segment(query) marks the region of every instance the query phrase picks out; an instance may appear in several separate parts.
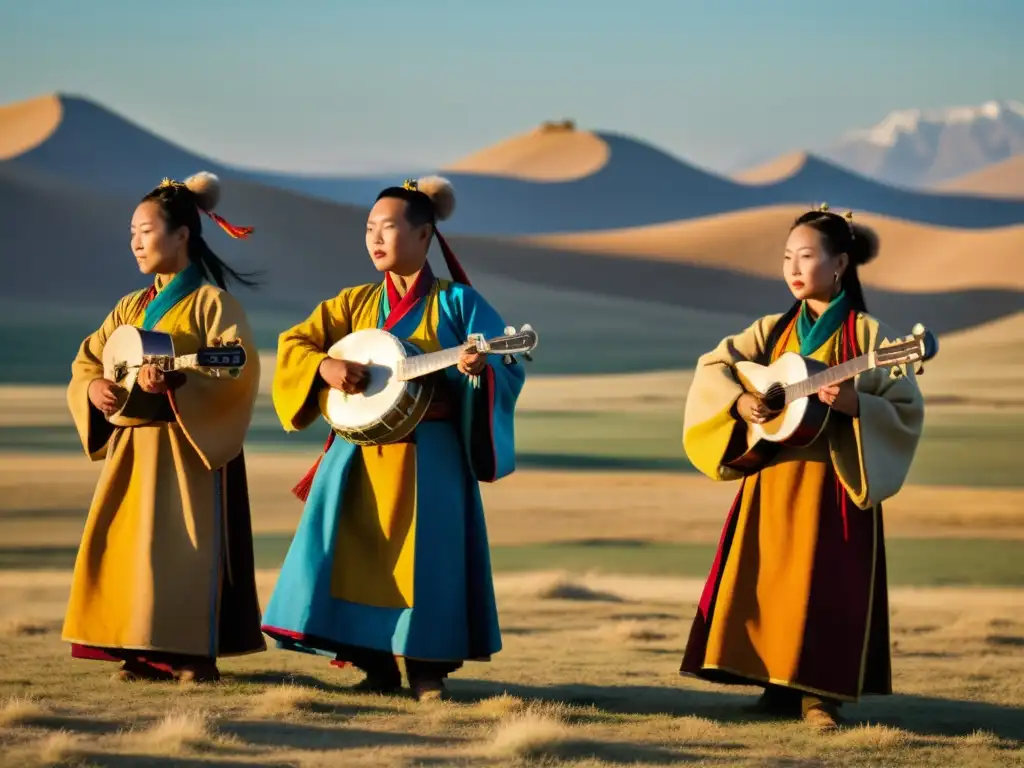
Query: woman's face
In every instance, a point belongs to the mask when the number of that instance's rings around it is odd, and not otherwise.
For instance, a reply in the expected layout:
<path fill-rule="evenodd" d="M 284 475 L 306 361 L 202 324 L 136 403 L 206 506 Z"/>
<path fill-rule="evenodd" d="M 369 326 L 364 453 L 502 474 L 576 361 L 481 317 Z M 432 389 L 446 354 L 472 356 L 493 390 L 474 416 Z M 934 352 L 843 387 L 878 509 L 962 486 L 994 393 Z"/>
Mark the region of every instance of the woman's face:
<path fill-rule="evenodd" d="M 391 272 L 402 275 L 414 274 L 423 267 L 432 231 L 429 223 L 414 228 L 406 218 L 406 202 L 399 198 L 385 197 L 375 203 L 368 217 L 366 231 L 366 248 L 376 269 L 382 272 Z"/>
<path fill-rule="evenodd" d="M 172 274 L 181 271 L 187 264 L 187 253 L 188 231 L 186 227 L 180 227 L 173 232 L 169 231 L 162 211 L 158 203 L 150 200 L 138 205 L 131 220 L 131 246 L 140 270 L 144 274 Z"/>
<path fill-rule="evenodd" d="M 835 295 L 847 264 L 846 253 L 835 257 L 828 253 L 823 246 L 820 235 L 815 229 L 806 225 L 801 225 L 792 230 L 787 241 L 784 256 L 784 277 L 793 295 L 797 300 L 814 299 L 828 301 Z"/>

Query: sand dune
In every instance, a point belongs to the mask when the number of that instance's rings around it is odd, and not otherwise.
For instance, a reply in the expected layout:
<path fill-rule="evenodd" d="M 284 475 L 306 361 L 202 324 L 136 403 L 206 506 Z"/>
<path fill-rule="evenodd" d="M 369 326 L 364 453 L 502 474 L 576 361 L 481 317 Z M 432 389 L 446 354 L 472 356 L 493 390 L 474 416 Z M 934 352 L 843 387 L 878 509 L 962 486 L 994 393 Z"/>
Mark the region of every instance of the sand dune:
<path fill-rule="evenodd" d="M 61 100 L 55 95 L 50 94 L 0 107 L 0 161 L 7 160 L 29 151 L 45 142 L 57 129 L 63 119 L 63 111 Z"/>
<path fill-rule="evenodd" d="M 610 155 L 608 144 L 594 133 L 578 130 L 572 125 L 545 124 L 527 133 L 512 137 L 474 153 L 444 168 L 446 172 L 500 176 L 536 181 L 570 181 L 594 174 L 606 164 Z"/>
<path fill-rule="evenodd" d="M 805 152 L 799 151 L 786 154 L 762 164 L 733 175 L 734 180 L 745 183 L 757 185 L 777 183 L 794 176 L 808 163 L 810 156 Z"/>
<path fill-rule="evenodd" d="M 904 220 L 975 229 L 1024 224 L 1024 201 L 983 199 L 971 195 L 937 194 L 898 189 L 856 174 L 814 156 L 794 155 L 770 174 L 763 170 L 762 183 L 743 183 L 708 172 L 636 137 L 601 131 L 556 130 L 519 136 L 478 153 L 446 170 L 460 192 L 460 206 L 447 226 L 451 234 L 503 236 L 586 231 L 658 224 L 778 205 L 805 205 L 819 200 Z M 225 177 L 286 189 L 329 202 L 366 206 L 381 188 L 413 173 L 358 177 L 334 175 L 313 176 L 232 168 L 188 150 L 87 99 L 61 95 L 47 98 L 61 109 L 56 126 L 41 144 L 39 129 L 27 140 L 22 119 L 0 119 L 0 135 L 23 136 L 19 141 L 7 139 L 16 164 L 25 169 L 92 187 L 102 194 L 138 194 L 166 175 L 181 177 L 205 166 Z M 15 113 L 29 115 L 23 104 Z"/>
<path fill-rule="evenodd" d="M 1024 226 L 982 230 L 961 230 L 925 225 L 865 213 L 856 218 L 878 230 L 883 245 L 878 259 L 863 269 L 864 284 L 903 291 L 945 291 L 970 288 L 997 287 L 1024 290 L 1024 272 L 1019 266 L 1024 246 Z M 604 231 L 525 237 L 523 242 L 578 251 L 622 254 L 736 269 L 770 278 L 781 275 L 783 247 L 791 221 L 805 211 L 804 207 L 776 206 L 660 225 Z M 982 253 L 985 258 L 974 261 Z"/>
<path fill-rule="evenodd" d="M 1024 198 L 1024 154 L 1019 154 L 971 173 L 943 183 L 937 186 L 940 191 L 975 194 L 991 197 Z"/>

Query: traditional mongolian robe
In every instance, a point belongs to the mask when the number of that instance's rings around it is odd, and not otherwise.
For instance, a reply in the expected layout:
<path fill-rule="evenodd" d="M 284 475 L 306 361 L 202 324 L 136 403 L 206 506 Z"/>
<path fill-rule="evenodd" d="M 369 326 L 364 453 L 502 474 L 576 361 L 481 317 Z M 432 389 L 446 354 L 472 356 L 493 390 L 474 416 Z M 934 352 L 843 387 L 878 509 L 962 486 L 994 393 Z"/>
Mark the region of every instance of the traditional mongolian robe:
<path fill-rule="evenodd" d="M 468 659 L 487 659 L 501 647 L 485 523 L 478 483 L 496 481 L 514 472 L 514 408 L 526 376 L 520 363 L 492 356 L 480 377 L 473 380 L 452 367 L 440 373 L 430 411 L 406 442 L 361 448 L 340 438 L 331 440 L 316 470 L 301 519 L 264 618 L 264 631 L 287 649 L 325 654 L 358 664 L 357 652 L 369 650 L 420 660 L 451 663 L 452 670 Z M 471 286 L 434 278 L 427 266 L 401 299 L 387 275 L 384 282 L 348 289 L 318 306 L 308 319 L 280 336 L 273 395 L 278 416 L 287 430 L 305 429 L 320 416 L 316 394 L 325 385 L 317 372 L 328 348 L 351 331 L 381 327 L 407 342 L 411 351 L 431 352 L 463 343 L 469 334 L 501 335 L 506 327 L 497 313 Z"/>
<path fill-rule="evenodd" d="M 255 585 L 250 511 L 242 445 L 248 429 L 259 383 L 259 360 L 245 312 L 233 296 L 203 281 L 197 267 L 191 266 L 163 285 L 159 277 L 154 287 L 128 295 L 119 302 L 100 328 L 84 341 L 73 364 L 67 400 L 84 449 L 93 461 L 105 461 L 87 518 L 75 568 L 63 633 L 76 657 L 112 660 L 140 660 L 165 669 L 193 660 L 265 650 Z M 89 383 L 103 377 L 102 353 L 106 340 L 115 329 L 124 324 L 172 334 L 176 355 L 190 354 L 216 341 L 242 340 L 248 360 L 238 379 L 214 378 L 198 371 L 186 371 L 184 385 L 168 394 L 164 420 L 129 428 L 112 427 L 88 399 Z"/>
<path fill-rule="evenodd" d="M 923 401 L 911 369 L 897 367 L 868 370 L 855 379 L 860 414 L 855 419 L 832 410 L 824 433 L 807 449 L 782 449 L 762 471 L 743 478 L 722 533 L 719 547 L 693 623 L 680 671 L 714 681 L 749 685 L 772 684 L 840 701 L 856 701 L 861 694 L 891 694 L 887 588 L 881 503 L 902 488 L 923 428 Z M 733 409 L 742 391 L 730 366 L 745 359 L 765 364 L 790 350 L 833 365 L 897 337 L 874 319 L 836 302 L 813 323 L 805 311 L 764 317 L 699 360 L 685 410 L 684 447 L 695 468 L 715 480 L 740 480 L 741 474 L 723 464 L 745 434 L 745 425 Z"/>

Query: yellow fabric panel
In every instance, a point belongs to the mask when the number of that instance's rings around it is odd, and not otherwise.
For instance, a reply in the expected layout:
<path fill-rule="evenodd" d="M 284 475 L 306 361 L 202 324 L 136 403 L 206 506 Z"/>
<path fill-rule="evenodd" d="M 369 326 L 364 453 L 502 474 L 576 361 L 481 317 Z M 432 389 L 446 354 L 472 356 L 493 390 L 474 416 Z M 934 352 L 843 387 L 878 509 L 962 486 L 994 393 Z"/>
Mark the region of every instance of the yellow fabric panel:
<path fill-rule="evenodd" d="M 733 366 L 736 362 L 755 360 L 765 347 L 767 336 L 781 315 L 772 315 L 760 319 L 739 334 L 723 339 L 715 349 L 699 358 L 685 404 L 683 434 L 683 447 L 688 458 L 697 470 L 714 480 L 734 480 L 743 477 L 741 472 L 723 466 L 722 462 L 735 429 L 742 428 L 730 414 L 732 407 L 744 390 L 737 380 Z"/>
<path fill-rule="evenodd" d="M 411 608 L 414 600 L 414 556 L 416 509 L 416 456 L 414 444 L 401 443 L 359 449 L 353 458 L 346 484 L 339 523 L 332 576 L 332 596 L 352 602 L 389 608 Z"/>

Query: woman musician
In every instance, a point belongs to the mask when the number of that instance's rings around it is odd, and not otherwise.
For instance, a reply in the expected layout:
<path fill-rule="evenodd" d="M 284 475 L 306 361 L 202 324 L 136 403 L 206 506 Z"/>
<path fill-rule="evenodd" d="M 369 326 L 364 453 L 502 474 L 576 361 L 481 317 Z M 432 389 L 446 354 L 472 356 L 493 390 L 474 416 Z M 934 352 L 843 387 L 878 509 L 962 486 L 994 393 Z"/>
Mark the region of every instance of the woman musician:
<path fill-rule="evenodd" d="M 456 367 L 439 372 L 428 412 L 409 438 L 400 442 L 360 447 L 332 435 L 320 460 L 296 490 L 306 507 L 265 614 L 264 631 L 286 649 L 331 656 L 339 666 L 349 663 L 366 672 L 359 690 L 393 693 L 402 686 L 397 657 L 404 658 L 408 682 L 419 700 L 446 696 L 444 679 L 468 660 L 487 660 L 501 648 L 485 524 L 478 483 L 498 480 L 514 471 L 513 413 L 525 376 L 522 364 L 464 352 Z M 454 192 L 446 180 L 429 176 L 382 190 L 368 216 L 365 246 L 383 281 L 346 289 L 318 306 L 306 320 L 280 335 L 273 391 L 274 406 L 286 431 L 304 429 L 319 418 L 317 394 L 324 386 L 355 394 L 367 386 L 367 368 L 356 363 L 329 358 L 325 351 L 350 332 L 380 327 L 425 352 L 458 346 L 476 332 L 490 338 L 505 332 L 501 317 L 470 284 L 453 252 L 436 227 L 454 210 Z M 453 280 L 438 279 L 427 261 L 428 246 L 437 239 Z"/>
<path fill-rule="evenodd" d="M 824 388 L 816 394 L 832 411 L 825 434 L 805 449 L 784 448 L 764 469 L 741 480 L 689 637 L 680 671 L 714 681 L 764 687 L 755 709 L 764 713 L 800 717 L 823 730 L 836 727 L 840 703 L 856 701 L 863 694 L 891 694 L 887 591 L 881 503 L 898 492 L 908 473 L 923 426 L 923 402 L 912 369 L 875 368 L 844 384 Z M 867 313 L 857 269 L 875 256 L 879 242 L 872 231 L 822 207 L 800 216 L 792 226 L 785 249 L 782 271 L 796 302 L 786 314 L 765 316 L 699 359 L 685 409 L 683 446 L 694 467 L 714 480 L 740 479 L 741 473 L 728 466 L 728 448 L 747 422 L 762 423 L 771 416 L 763 402 L 740 386 L 731 366 L 745 360 L 767 364 L 788 350 L 833 365 L 869 351 L 896 334 Z"/>
<path fill-rule="evenodd" d="M 265 650 L 255 585 L 249 500 L 242 447 L 250 422 L 259 382 L 259 361 L 247 317 L 239 301 L 225 290 L 228 277 L 248 285 L 254 284 L 218 258 L 203 238 L 200 213 L 206 214 L 234 237 L 248 237 L 250 229 L 233 227 L 212 211 L 219 198 L 219 179 L 203 171 L 182 183 L 167 179 L 143 198 L 131 219 L 131 247 L 142 274 L 153 275 L 153 285 L 121 298 L 98 330 L 85 339 L 74 361 L 67 397 L 74 423 L 88 457 L 104 463 L 88 515 L 78 555 L 62 634 L 74 657 L 122 662 L 116 677 L 122 680 L 217 681 L 216 657 Z M 149 363 L 138 371 L 137 386 L 164 399 L 161 417 L 141 427 L 116 428 L 106 418 L 118 410 L 118 385 L 104 378 L 103 351 L 107 339 L 122 324 L 172 335 L 176 354 L 240 340 L 248 356 L 238 378 L 216 378 L 197 371 L 165 372 Z"/>

